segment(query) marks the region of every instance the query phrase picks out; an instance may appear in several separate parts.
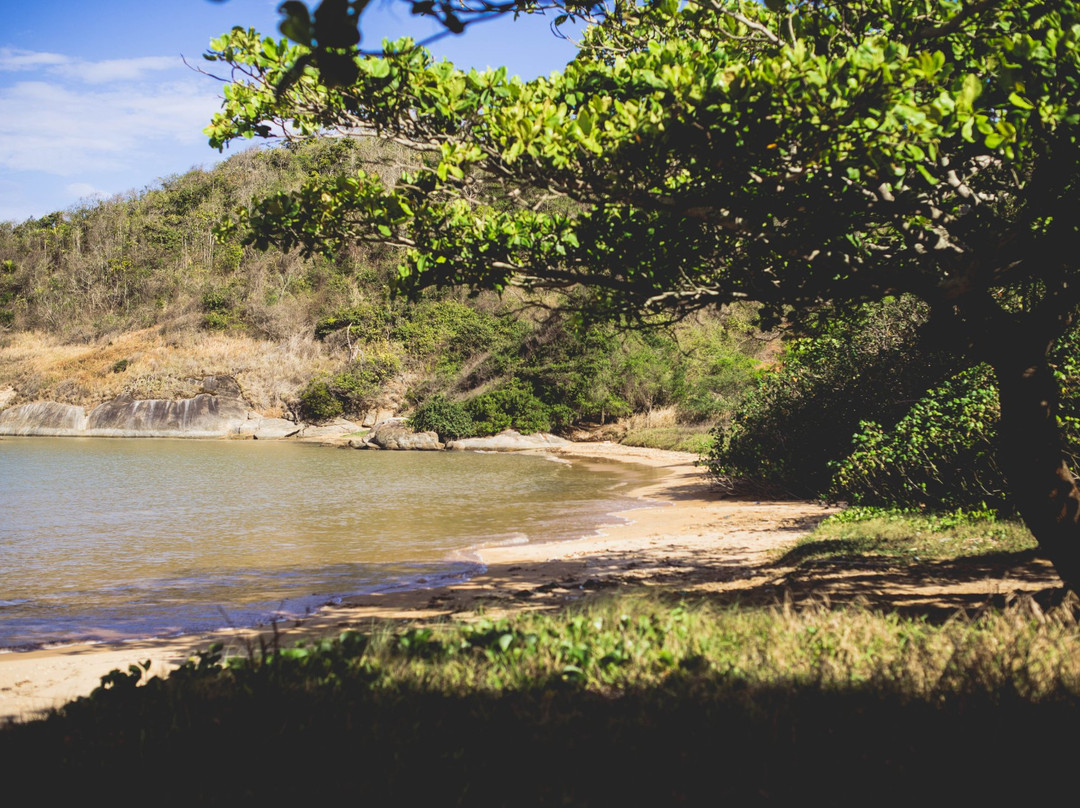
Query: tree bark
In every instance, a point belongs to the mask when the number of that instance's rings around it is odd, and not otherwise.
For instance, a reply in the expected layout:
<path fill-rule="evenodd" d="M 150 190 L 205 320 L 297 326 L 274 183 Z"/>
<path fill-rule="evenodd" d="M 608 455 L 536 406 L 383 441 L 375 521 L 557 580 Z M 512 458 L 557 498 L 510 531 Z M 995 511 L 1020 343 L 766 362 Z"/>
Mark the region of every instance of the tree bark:
<path fill-rule="evenodd" d="M 1062 435 L 1057 423 L 1058 387 L 1048 360 L 1049 345 L 1032 345 L 1021 342 L 999 348 L 990 360 L 998 379 L 1001 411 L 999 459 L 1022 517 L 1038 542 L 1041 549 L 1052 562 L 1068 588 L 1080 592 L 1080 489 L 1064 458 Z"/>

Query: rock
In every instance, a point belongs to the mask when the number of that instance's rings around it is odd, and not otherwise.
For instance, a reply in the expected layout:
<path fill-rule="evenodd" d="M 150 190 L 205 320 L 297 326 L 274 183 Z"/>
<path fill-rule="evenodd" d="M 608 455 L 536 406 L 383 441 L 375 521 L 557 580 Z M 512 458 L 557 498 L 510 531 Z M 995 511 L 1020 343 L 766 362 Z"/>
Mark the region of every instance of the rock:
<path fill-rule="evenodd" d="M 199 383 L 201 393 L 226 397 L 231 398 L 242 398 L 242 392 L 239 384 L 233 376 L 221 375 L 219 376 L 208 376 L 203 378 Z"/>
<path fill-rule="evenodd" d="M 370 428 L 381 422 L 391 420 L 401 420 L 393 418 L 396 410 L 381 408 L 368 411 L 365 415 L 362 421 L 362 426 Z"/>
<path fill-rule="evenodd" d="M 147 437 L 223 437 L 237 433 L 242 425 L 247 423 L 247 407 L 240 399 L 203 393 L 190 399 L 172 400 L 137 400 L 124 396 L 96 407 L 87 417 L 85 434 L 89 436 Z"/>
<path fill-rule="evenodd" d="M 539 433 L 524 435 L 512 429 L 507 429 L 493 436 L 477 438 L 460 439 L 449 442 L 446 448 L 453 450 L 492 451 L 508 451 L 551 448 L 571 444 L 568 440 L 546 433 Z"/>
<path fill-rule="evenodd" d="M 319 425 L 312 425 L 304 426 L 300 432 L 300 437 L 305 438 L 332 438 L 339 437 L 356 432 L 360 430 L 360 426 L 352 422 L 342 419 L 336 419 L 329 424 Z"/>
<path fill-rule="evenodd" d="M 87 422 L 87 416 L 83 407 L 63 404 L 50 401 L 40 401 L 9 408 L 0 413 L 0 435 L 28 436 L 33 435 L 56 436 L 83 435 Z"/>
<path fill-rule="evenodd" d="M 392 418 L 376 424 L 367 437 L 367 443 L 369 447 L 376 447 L 389 450 L 408 450 L 431 451 L 444 449 L 444 445 L 439 442 L 437 433 L 431 431 L 421 432 L 414 432 L 405 424 L 405 420 L 400 418 Z"/>
<path fill-rule="evenodd" d="M 291 421 L 277 418 L 264 418 L 256 422 L 249 422 L 241 428 L 241 434 L 244 434 L 244 429 L 252 423 L 256 424 L 250 433 L 255 440 L 278 440 L 294 436 L 301 431 L 301 426 Z"/>

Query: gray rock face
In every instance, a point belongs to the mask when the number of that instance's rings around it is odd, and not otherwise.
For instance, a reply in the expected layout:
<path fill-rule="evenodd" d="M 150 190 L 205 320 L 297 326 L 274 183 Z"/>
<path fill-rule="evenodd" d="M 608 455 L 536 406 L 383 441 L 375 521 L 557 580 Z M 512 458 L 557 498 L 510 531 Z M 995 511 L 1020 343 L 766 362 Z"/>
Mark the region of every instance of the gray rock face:
<path fill-rule="evenodd" d="M 570 444 L 568 440 L 546 433 L 539 433 L 524 435 L 512 429 L 507 429 L 493 436 L 477 438 L 470 438 L 455 440 L 448 443 L 446 448 L 453 450 L 492 451 L 513 451 L 517 450 L 550 448 Z"/>
<path fill-rule="evenodd" d="M 200 383 L 200 393 L 204 393 L 229 398 L 234 398 L 238 399 L 242 398 L 242 391 L 238 382 L 232 376 L 222 375 L 216 376 L 208 376 L 203 378 Z"/>
<path fill-rule="evenodd" d="M 339 437 L 359 431 L 360 427 L 356 424 L 342 419 L 338 419 L 329 424 L 318 426 L 304 426 L 299 435 L 304 438 L 328 438 Z"/>
<path fill-rule="evenodd" d="M 201 393 L 193 398 L 178 400 L 137 400 L 124 396 L 96 407 L 87 415 L 83 408 L 54 402 L 36 402 L 11 408 L 0 413 L 0 435 L 86 436 L 93 437 L 171 437 L 214 438 L 237 434 L 241 426 L 248 422 L 246 404 L 240 399 L 231 395 Z M 223 383 L 221 390 L 234 389 Z M 225 380 L 229 377 L 211 377 Z"/>
<path fill-rule="evenodd" d="M 391 450 L 407 450 L 430 451 L 440 450 L 444 448 L 443 444 L 439 442 L 437 433 L 431 431 L 421 432 L 414 432 L 406 426 L 403 419 L 396 418 L 384 421 L 376 425 L 369 434 L 365 442 L 367 448 L 375 448 Z"/>
<path fill-rule="evenodd" d="M 238 398 L 202 393 L 191 399 L 175 400 L 135 400 L 125 396 L 101 405 L 88 415 L 85 434 L 94 436 L 145 437 L 221 437 L 237 433 L 242 425 L 247 422 L 247 406 Z"/>
<path fill-rule="evenodd" d="M 80 406 L 67 405 L 49 401 L 42 401 L 17 406 L 0 412 L 0 435 L 21 436 L 37 435 L 55 436 L 84 435 L 87 422 L 85 410 Z"/>
<path fill-rule="evenodd" d="M 264 418 L 252 419 L 249 413 L 249 419 L 239 427 L 239 436 L 250 437 L 257 440 L 278 440 L 290 437 L 299 433 L 302 427 L 294 422 L 283 419 L 273 418 Z"/>

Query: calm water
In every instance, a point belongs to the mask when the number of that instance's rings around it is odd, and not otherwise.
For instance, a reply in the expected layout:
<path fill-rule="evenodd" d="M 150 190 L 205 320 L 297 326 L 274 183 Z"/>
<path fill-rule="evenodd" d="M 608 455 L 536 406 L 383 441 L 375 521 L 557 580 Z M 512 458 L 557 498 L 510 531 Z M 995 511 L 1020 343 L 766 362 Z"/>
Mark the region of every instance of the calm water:
<path fill-rule="evenodd" d="M 631 478 L 624 467 L 595 465 L 586 468 L 531 456 L 464 453 L 362 452 L 290 443 L 185 441 L 181 440 L 7 438 L 0 441 L 0 647 L 23 647 L 55 642 L 146 637 L 260 623 L 278 615 L 301 614 L 344 595 L 432 585 L 473 574 L 479 567 L 468 550 L 485 544 L 571 538 L 595 529 L 611 512 L 634 504 L 618 494 Z"/>

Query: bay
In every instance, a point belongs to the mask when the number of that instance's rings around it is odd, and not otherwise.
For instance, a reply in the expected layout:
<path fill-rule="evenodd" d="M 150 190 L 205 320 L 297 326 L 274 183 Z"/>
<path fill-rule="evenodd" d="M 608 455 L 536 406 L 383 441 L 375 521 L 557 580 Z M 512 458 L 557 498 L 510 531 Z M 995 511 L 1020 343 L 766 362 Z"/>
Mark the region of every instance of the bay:
<path fill-rule="evenodd" d="M 571 464 L 539 456 L 445 452 L 363 452 L 288 442 L 44 438 L 0 439 L 0 648 L 26 648 L 61 642 L 135 639 L 252 625 L 302 614 L 348 595 L 430 586 L 466 578 L 480 570 L 475 548 L 493 544 L 573 538 L 590 532 L 636 501 L 619 494 L 631 480 L 649 475 L 615 464 Z"/>

